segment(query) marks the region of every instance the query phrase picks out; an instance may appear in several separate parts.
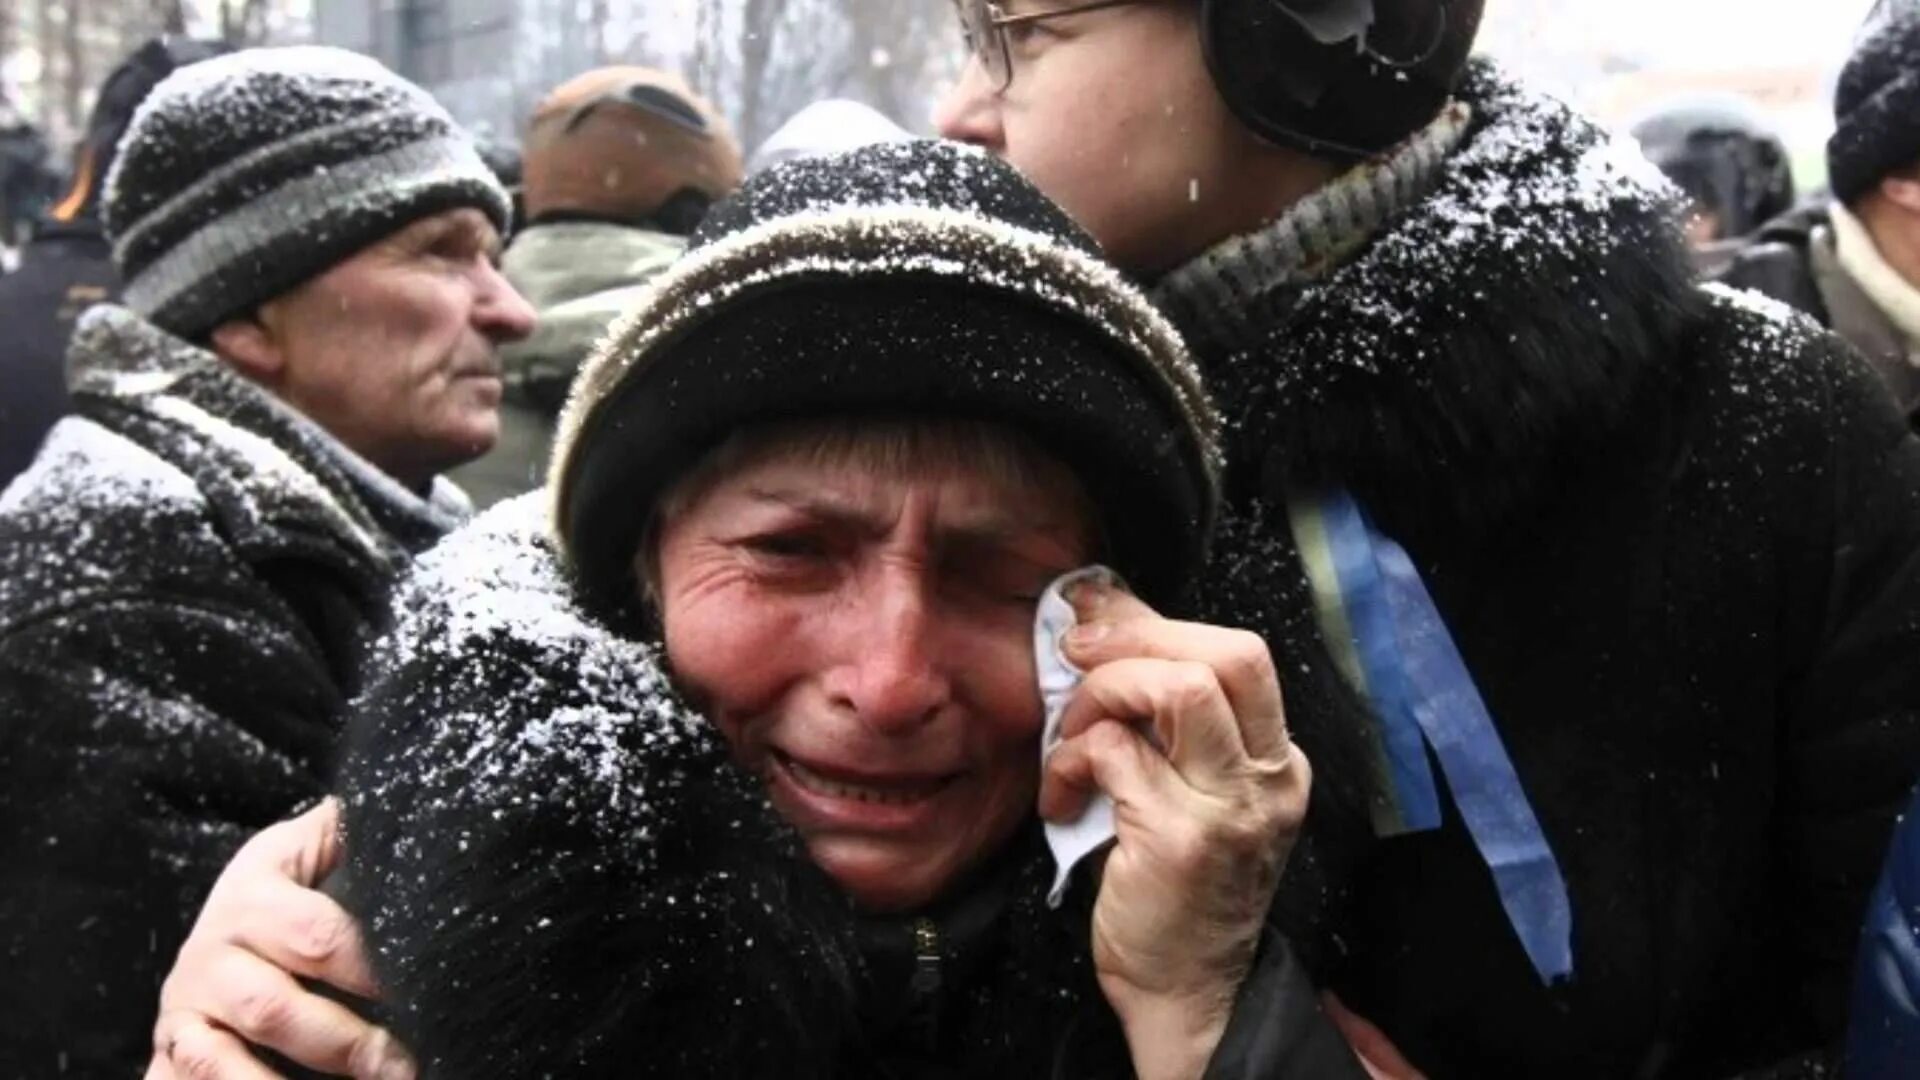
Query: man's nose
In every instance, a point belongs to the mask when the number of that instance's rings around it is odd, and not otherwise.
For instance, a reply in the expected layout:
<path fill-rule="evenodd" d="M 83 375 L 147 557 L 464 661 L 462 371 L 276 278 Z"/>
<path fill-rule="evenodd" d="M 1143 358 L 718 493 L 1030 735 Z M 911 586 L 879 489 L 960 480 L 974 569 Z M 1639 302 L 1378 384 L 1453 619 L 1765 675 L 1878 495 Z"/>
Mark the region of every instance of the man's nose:
<path fill-rule="evenodd" d="M 957 80 L 936 104 L 932 118 L 934 127 L 941 137 L 980 146 L 997 151 L 1002 140 L 998 117 L 998 97 L 993 91 L 985 67 L 977 57 L 970 57 Z"/>
<path fill-rule="evenodd" d="M 495 342 L 519 341 L 532 334 L 537 316 L 531 305 L 494 265 L 485 262 L 479 270 L 478 294 L 473 311 L 473 323 L 479 331 Z"/>

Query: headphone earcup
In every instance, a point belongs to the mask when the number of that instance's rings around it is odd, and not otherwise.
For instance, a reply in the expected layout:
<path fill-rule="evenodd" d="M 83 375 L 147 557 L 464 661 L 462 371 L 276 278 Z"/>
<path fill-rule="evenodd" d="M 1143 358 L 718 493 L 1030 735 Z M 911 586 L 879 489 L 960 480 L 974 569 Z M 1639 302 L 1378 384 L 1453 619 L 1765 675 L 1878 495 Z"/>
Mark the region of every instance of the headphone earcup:
<path fill-rule="evenodd" d="M 1268 141 L 1336 161 L 1357 161 L 1389 149 L 1428 123 L 1453 92 L 1476 33 L 1485 0 L 1380 0 L 1364 44 L 1352 39 L 1326 44 L 1314 39 L 1279 0 L 1202 0 L 1199 16 L 1202 52 L 1214 85 L 1234 115 L 1253 132 Z"/>

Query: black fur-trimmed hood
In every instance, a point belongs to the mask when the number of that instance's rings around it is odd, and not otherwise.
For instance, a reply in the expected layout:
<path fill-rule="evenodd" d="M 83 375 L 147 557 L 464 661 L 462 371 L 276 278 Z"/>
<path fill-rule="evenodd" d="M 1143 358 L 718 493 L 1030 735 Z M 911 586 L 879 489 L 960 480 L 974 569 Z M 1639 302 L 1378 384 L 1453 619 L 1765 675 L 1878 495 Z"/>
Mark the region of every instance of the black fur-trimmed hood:
<path fill-rule="evenodd" d="M 1459 94 L 1472 113 L 1471 125 L 1426 194 L 1396 218 L 1360 254 L 1273 310 L 1263 339 L 1248 347 L 1202 349 L 1209 380 L 1233 429 L 1231 455 L 1243 467 L 1258 461 L 1267 479 L 1297 484 L 1345 484 L 1376 501 L 1424 504 L 1442 513 L 1495 522 L 1536 486 L 1568 446 L 1605 434 L 1677 346 L 1699 302 L 1674 224 L 1672 190 L 1636 153 L 1560 103 L 1519 87 L 1486 62 L 1475 62 Z M 1181 327 L 1204 344 L 1206 327 Z"/>

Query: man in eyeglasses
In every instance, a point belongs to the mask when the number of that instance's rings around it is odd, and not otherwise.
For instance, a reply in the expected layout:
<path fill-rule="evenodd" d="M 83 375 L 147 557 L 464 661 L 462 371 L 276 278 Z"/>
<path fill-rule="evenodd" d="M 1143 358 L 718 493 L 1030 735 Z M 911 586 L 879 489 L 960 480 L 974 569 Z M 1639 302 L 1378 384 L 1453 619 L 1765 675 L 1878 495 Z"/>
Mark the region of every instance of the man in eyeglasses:
<path fill-rule="evenodd" d="M 1860 361 L 1817 328 L 1753 297 L 1693 285 L 1668 190 L 1587 121 L 1468 56 L 1482 12 L 1480 0 L 962 0 L 971 61 L 936 113 L 942 134 L 981 145 L 1027 172 L 1154 292 L 1199 353 L 1230 422 L 1229 500 L 1203 616 L 1263 631 L 1282 667 L 1291 719 L 1320 769 L 1305 858 L 1283 888 L 1279 919 L 1330 988 L 1431 1077 L 1819 1075 L 1842 1028 L 1849 957 L 1877 860 L 1920 757 L 1920 448 Z M 1357 725 L 1369 756 L 1342 758 Z"/>

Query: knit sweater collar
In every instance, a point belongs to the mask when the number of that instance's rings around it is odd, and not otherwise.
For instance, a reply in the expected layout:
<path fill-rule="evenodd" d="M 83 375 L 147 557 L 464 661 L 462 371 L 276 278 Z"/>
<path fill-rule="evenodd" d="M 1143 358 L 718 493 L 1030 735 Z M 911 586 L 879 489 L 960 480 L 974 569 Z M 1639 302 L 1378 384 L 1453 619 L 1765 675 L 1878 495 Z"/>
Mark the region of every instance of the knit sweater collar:
<path fill-rule="evenodd" d="M 1422 199 L 1433 186 L 1448 155 L 1460 144 L 1473 115 L 1469 106 L 1454 101 L 1427 126 L 1384 156 L 1359 164 L 1260 229 L 1226 239 L 1165 276 L 1153 289 L 1154 299 L 1185 332 L 1210 338 L 1209 344 L 1241 348 L 1253 344 L 1295 303 L 1302 288 L 1320 280 L 1360 250 L 1398 213 Z"/>

